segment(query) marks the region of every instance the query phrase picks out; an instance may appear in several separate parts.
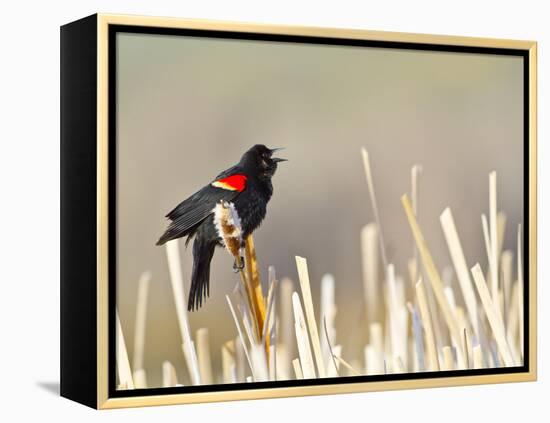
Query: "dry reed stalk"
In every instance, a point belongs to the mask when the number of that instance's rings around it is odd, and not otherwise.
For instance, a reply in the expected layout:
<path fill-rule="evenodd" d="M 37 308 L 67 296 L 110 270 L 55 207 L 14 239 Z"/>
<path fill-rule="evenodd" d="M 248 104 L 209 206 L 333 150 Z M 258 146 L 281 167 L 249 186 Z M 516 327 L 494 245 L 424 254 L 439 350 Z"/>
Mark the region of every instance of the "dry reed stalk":
<path fill-rule="evenodd" d="M 321 346 L 323 359 L 327 362 L 327 367 L 330 367 L 331 359 L 331 347 L 336 343 L 336 329 L 335 324 L 336 312 L 337 312 L 335 304 L 335 281 L 333 276 L 329 274 L 325 274 L 322 278 L 321 283 L 321 306 L 319 327 L 325 329 L 321 331 L 320 337 L 321 339 Z"/>
<path fill-rule="evenodd" d="M 471 326 L 468 321 L 465 310 L 462 306 L 455 306 L 455 314 L 458 325 L 460 330 L 462 334 L 462 345 L 464 352 L 465 350 L 466 368 L 470 367 L 469 366 L 469 362 L 471 358 L 471 352 L 469 348 L 470 333 L 472 333 Z"/>
<path fill-rule="evenodd" d="M 168 361 L 164 361 L 162 365 L 162 387 L 173 387 L 178 385 L 176 371 L 172 363 Z"/>
<path fill-rule="evenodd" d="M 407 266 L 408 276 L 410 281 L 413 286 L 416 282 L 415 283 L 415 278 L 417 278 L 418 272 L 418 268 L 417 263 L 414 258 L 410 258 L 407 262 Z"/>
<path fill-rule="evenodd" d="M 292 379 L 292 362 L 290 354 L 288 353 L 286 345 L 285 346 L 280 340 L 276 345 L 276 374 L 277 380 L 287 380 Z M 276 325 L 279 326 L 279 324 Z"/>
<path fill-rule="evenodd" d="M 244 382 L 246 375 L 246 351 L 243 345 L 240 340 L 238 335 L 234 340 L 235 349 L 236 375 L 237 382 Z"/>
<path fill-rule="evenodd" d="M 292 294 L 294 291 L 293 282 L 288 278 L 283 278 L 281 281 L 279 291 L 279 317 L 279 339 L 280 345 L 285 347 L 284 356 L 282 365 L 286 364 L 286 368 L 280 368 L 289 375 L 292 373 L 292 362 L 291 358 L 297 355 L 293 315 Z"/>
<path fill-rule="evenodd" d="M 454 368 L 454 360 L 451 347 L 449 346 L 443 346 L 442 351 L 443 359 L 442 370 L 453 370 Z"/>
<path fill-rule="evenodd" d="M 521 246 L 522 228 L 520 223 L 517 231 L 517 260 L 518 294 L 518 311 L 519 341 L 521 357 L 522 361 L 524 358 L 524 289 L 523 272 L 523 268 Z"/>
<path fill-rule="evenodd" d="M 364 348 L 365 374 L 370 375 L 380 374 L 384 370 L 379 370 L 377 366 L 377 360 L 374 348 L 371 344 L 367 344 Z"/>
<path fill-rule="evenodd" d="M 433 290 L 452 337 L 457 345 L 458 354 L 458 359 L 464 366 L 464 352 L 460 346 L 461 338 L 456 320 L 453 315 L 449 304 L 443 290 L 443 285 L 439 273 L 430 253 L 426 242 L 413 212 L 407 195 L 405 193 L 401 198 L 413 235 L 416 241 L 423 264 L 431 284 Z"/>
<path fill-rule="evenodd" d="M 418 182 L 420 174 L 422 171 L 422 165 L 414 164 L 411 169 L 411 190 L 412 206 L 414 214 L 418 219 L 418 198 L 419 184 Z M 418 250 L 415 243 L 413 243 L 413 261 L 414 265 L 412 268 L 413 272 L 411 274 L 411 285 L 413 289 L 416 281 L 418 278 L 419 265 L 418 264 Z"/>
<path fill-rule="evenodd" d="M 270 345 L 269 350 L 268 360 L 269 360 L 268 366 L 269 372 L 269 379 L 267 380 L 276 381 L 277 379 L 277 373 L 276 352 L 276 344 L 274 343 Z"/>
<path fill-rule="evenodd" d="M 138 369 L 133 372 L 133 378 L 135 389 L 143 389 L 147 388 L 147 382 L 146 371 L 143 369 Z"/>
<path fill-rule="evenodd" d="M 209 336 L 209 332 L 207 328 L 201 328 L 196 331 L 197 352 L 199 369 L 201 377 L 202 384 L 213 384 L 212 367 L 210 353 Z"/>
<path fill-rule="evenodd" d="M 510 307 L 508 315 L 506 322 L 506 327 L 507 337 L 508 341 L 516 339 L 518 334 L 518 326 L 519 318 L 518 311 L 519 305 L 518 298 L 519 292 L 518 294 L 519 285 L 517 280 L 513 285 L 509 303 Z"/>
<path fill-rule="evenodd" d="M 471 346 L 472 344 L 469 336 L 468 331 L 465 327 L 463 330 L 464 335 L 463 338 L 463 347 L 466 353 L 465 352 L 466 360 L 466 367 L 467 369 L 472 368 L 470 364 L 473 359 L 472 351 L 471 350 Z"/>
<path fill-rule="evenodd" d="M 125 388 L 123 389 L 134 389 L 135 387 L 129 360 L 124 336 L 118 310 L 116 312 L 116 360 L 117 372 L 119 380 L 119 384 Z"/>
<path fill-rule="evenodd" d="M 336 346 L 332 347 L 332 351 L 334 362 L 333 360 L 333 365 L 329 366 L 328 365 L 327 373 L 327 377 L 339 377 L 340 366 L 339 365 L 338 357 L 341 357 L 342 353 L 342 346 L 340 345 L 334 345 Z"/>
<path fill-rule="evenodd" d="M 321 350 L 319 334 L 318 335 L 317 323 L 315 319 L 313 303 L 311 294 L 310 283 L 307 264 L 307 259 L 297 256 L 295 256 L 296 261 L 304 305 L 307 318 L 307 323 L 317 366 L 319 377 L 325 377 L 326 373 L 326 370 Z"/>
<path fill-rule="evenodd" d="M 386 303 L 386 316 L 385 320 L 386 324 L 383 325 L 383 357 L 385 369 L 386 370 L 392 366 L 393 360 L 391 340 L 391 326 L 389 323 L 391 318 L 389 308 Z M 385 298 L 390 298 L 386 293 Z"/>
<path fill-rule="evenodd" d="M 304 375 L 301 366 L 299 358 L 292 360 L 292 364 L 294 371 L 296 379 L 304 379 Z"/>
<path fill-rule="evenodd" d="M 494 264 L 493 255 L 493 249 L 491 237 L 490 232 L 490 227 L 486 215 L 482 214 L 481 216 L 484 241 L 485 245 L 489 268 L 488 270 L 487 277 L 491 283 L 490 290 L 491 294 L 491 298 L 493 298 L 493 287 L 494 279 L 492 275 L 496 272 L 498 273 L 498 268 L 493 269 Z M 496 295 L 494 298 L 497 298 Z M 498 291 L 498 284 L 497 289 Z"/>
<path fill-rule="evenodd" d="M 265 345 L 261 344 L 254 344 L 250 346 L 250 353 L 252 364 L 254 367 L 254 381 L 260 382 L 269 380 L 269 372 L 267 362 L 267 357 L 265 349 Z"/>
<path fill-rule="evenodd" d="M 484 368 L 483 359 L 483 354 L 482 350 L 481 345 L 477 344 L 478 345 L 473 346 L 473 368 L 475 369 L 479 369 Z"/>
<path fill-rule="evenodd" d="M 428 369 L 431 371 L 436 371 L 440 369 L 439 363 L 434 335 L 431 318 L 427 302 L 426 294 L 423 281 L 420 278 L 416 285 L 416 292 L 420 314 L 425 333 L 428 362 Z"/>
<path fill-rule="evenodd" d="M 243 351 L 248 363 L 251 370 L 254 374 L 254 369 L 246 344 L 242 331 L 241 327 L 231 300 L 227 294 L 226 299 L 228 303 L 234 322 L 238 332 L 239 338 Z"/>
<path fill-rule="evenodd" d="M 363 274 L 364 299 L 366 309 L 367 325 L 379 321 L 381 312 L 379 304 L 379 258 L 378 229 L 376 223 L 369 223 L 362 228 L 361 233 L 362 266 Z"/>
<path fill-rule="evenodd" d="M 151 279 L 151 273 L 147 271 L 143 273 L 140 277 L 138 285 L 138 293 L 137 297 L 134 333 L 134 337 L 133 368 L 135 372 L 143 368 L 143 363 L 145 340 L 147 301 L 150 281 Z"/>
<path fill-rule="evenodd" d="M 335 356 L 335 357 L 339 363 L 340 362 L 353 376 L 357 376 L 362 375 L 356 369 L 341 357 L 337 356 Z"/>
<path fill-rule="evenodd" d="M 422 328 L 422 325 L 420 317 L 418 312 L 414 306 L 408 301 L 407 306 L 411 314 L 412 321 L 413 337 L 414 335 L 413 343 L 414 347 L 410 349 L 414 352 L 415 360 L 413 361 L 417 367 L 415 371 L 423 371 L 426 369 L 425 356 Z"/>
<path fill-rule="evenodd" d="M 418 217 L 418 186 L 419 186 L 418 182 L 419 176 L 422 171 L 422 165 L 414 164 L 411 169 L 411 191 L 412 205 L 413 211 L 416 217 Z M 413 248 L 416 249 L 416 244 Z"/>
<path fill-rule="evenodd" d="M 257 342 L 255 333 L 254 328 L 254 322 L 250 316 L 250 311 L 247 307 L 247 304 L 241 302 L 237 304 L 237 309 L 241 318 L 242 326 L 243 324 L 245 334 L 247 335 L 248 345 L 253 345 Z"/>
<path fill-rule="evenodd" d="M 317 377 L 316 376 L 312 353 L 310 347 L 310 342 L 306 325 L 305 319 L 301 305 L 299 296 L 297 292 L 294 292 L 292 296 L 295 324 L 295 330 L 301 368 L 304 377 L 308 379 Z"/>
<path fill-rule="evenodd" d="M 489 217 L 490 231 L 490 250 L 491 288 L 491 296 L 494 302 L 498 297 L 498 291 L 499 287 L 498 278 L 498 235 L 497 212 L 497 173 L 494 171 L 489 174 L 489 197 L 490 213 Z"/>
<path fill-rule="evenodd" d="M 251 307 L 257 320 L 256 324 L 258 332 L 258 336 L 262 335 L 264 323 L 266 316 L 266 307 L 262 291 L 260 276 L 258 269 L 258 267 L 255 246 L 253 236 L 249 234 L 246 240 L 245 247 L 246 267 L 247 281 L 251 295 Z"/>
<path fill-rule="evenodd" d="M 273 366 L 276 366 L 276 356 L 271 356 L 272 350 L 276 355 L 276 340 L 275 313 L 278 281 L 276 278 L 274 266 L 269 266 L 268 271 L 268 294 L 265 302 L 267 305 L 266 315 L 261 338 L 262 344 L 265 345 L 266 352 L 269 363 L 273 362 Z M 272 370 L 270 364 L 270 372 Z"/>
<path fill-rule="evenodd" d="M 503 321 L 498 308 L 491 298 L 483 273 L 478 263 L 471 270 L 481 301 L 494 336 L 500 353 L 507 367 L 515 365 L 514 364 L 512 356 L 506 340 Z"/>
<path fill-rule="evenodd" d="M 416 341 L 414 331 L 412 339 L 409 339 L 409 348 L 408 346 L 410 359 L 409 361 L 410 365 L 409 366 L 408 372 L 419 372 L 420 366 L 418 351 L 416 347 Z M 423 340 L 420 336 L 420 341 L 423 342 Z"/>
<path fill-rule="evenodd" d="M 369 370 L 370 368 L 369 374 L 384 374 L 384 352 L 383 329 L 381 324 L 376 322 L 369 325 L 369 333 L 370 345 L 372 349 L 372 353 L 370 353 L 370 358 L 368 362 Z"/>
<path fill-rule="evenodd" d="M 507 218 L 505 213 L 500 210 L 497 214 L 497 271 L 501 272 L 500 266 L 501 266 L 505 235 Z M 504 290 L 502 277 L 503 275 L 499 272 L 498 277 L 499 291 L 500 289 L 504 295 Z M 504 316 L 504 311 L 502 311 L 502 315 Z"/>
<path fill-rule="evenodd" d="M 253 373 L 253 380 L 258 381 L 263 381 L 267 380 L 268 376 L 267 352 L 265 350 L 265 342 L 258 340 L 254 331 L 254 322 L 251 321 L 249 312 L 247 308 L 247 304 L 240 303 L 239 309 L 241 312 L 242 322 L 249 341 L 248 355 L 250 359 L 251 368 Z M 237 325 L 236 313 L 234 318 Z M 244 342 L 243 343 L 243 348 L 247 348 Z M 244 307 L 244 310 L 240 307 Z"/>
<path fill-rule="evenodd" d="M 388 265 L 385 248 L 384 238 L 383 238 L 381 222 L 378 209 L 374 187 L 370 163 L 368 151 L 364 148 L 361 148 L 361 150 L 364 168 L 370 198 L 376 223 L 379 231 L 378 237 L 381 255 L 384 271 L 386 271 Z"/>
<path fill-rule="evenodd" d="M 477 312 L 477 303 L 469 271 L 466 262 L 464 254 L 455 224 L 451 209 L 447 207 L 440 216 L 440 221 L 456 273 L 467 309 L 469 318 L 476 335 L 479 336 Z"/>
<path fill-rule="evenodd" d="M 322 326 L 324 329 L 323 333 L 324 333 L 328 349 L 328 355 L 327 359 L 332 365 L 328 364 L 327 374 L 334 376 L 334 375 L 338 376 L 338 366 L 336 361 L 335 356 L 330 339 L 330 336 L 328 331 L 326 318 L 323 318 Z"/>
<path fill-rule="evenodd" d="M 261 338 L 262 342 L 266 344 L 266 348 L 270 348 L 270 340 L 271 334 L 273 327 L 273 319 L 271 318 L 273 314 L 273 310 L 274 298 L 272 295 L 268 302 L 268 306 L 267 311 L 266 318 Z"/>
<path fill-rule="evenodd" d="M 253 290 L 252 285 L 249 281 L 248 277 L 248 273 L 243 270 L 245 266 L 241 258 L 240 254 L 234 255 L 235 262 L 239 270 L 239 275 L 243 290 L 246 297 L 246 302 L 242 303 L 246 305 L 247 312 L 243 313 L 247 316 L 249 316 L 251 326 L 254 328 L 252 334 L 249 334 L 249 338 L 252 335 L 254 339 L 258 339 L 262 336 L 259 327 L 259 321 L 260 319 L 257 314 L 257 308 L 254 307 L 254 294 Z"/>
<path fill-rule="evenodd" d="M 502 314 L 505 324 L 507 323 L 509 313 L 512 284 L 513 253 L 509 250 L 504 250 L 501 255 L 501 270 L 503 293 L 503 299 Z"/>
<path fill-rule="evenodd" d="M 390 332 L 392 349 L 392 353 L 394 360 L 400 358 L 403 365 L 403 372 L 407 367 L 407 358 L 408 354 L 407 337 L 407 330 L 408 316 L 404 301 L 404 288 L 402 283 L 398 285 L 395 274 L 395 269 L 393 264 L 389 264 L 386 275 L 388 275 L 387 282 L 389 298 L 388 301 Z"/>
<path fill-rule="evenodd" d="M 519 306 L 518 301 L 518 283 L 516 282 L 513 286 L 509 304 L 510 304 L 510 308 L 508 311 L 508 319 L 506 325 L 506 338 L 510 347 L 512 354 L 517 365 L 521 365 L 521 355 L 519 347 L 519 316 L 518 310 Z"/>
<path fill-rule="evenodd" d="M 228 296 L 227 300 L 230 305 L 235 322 L 242 338 L 242 344 L 243 348 L 246 352 L 249 364 L 253 370 L 253 380 L 267 380 L 268 376 L 264 375 L 264 366 L 267 370 L 267 360 L 269 360 L 270 342 L 271 333 L 267 333 L 268 326 L 266 324 L 266 302 L 262 293 L 253 238 L 250 235 L 246 240 L 245 246 L 246 256 L 246 268 L 243 264 L 240 255 L 238 251 L 230 251 L 234 257 L 239 270 L 240 279 L 246 301 L 241 301 L 238 308 L 241 312 L 243 326 L 250 346 L 248 351 L 241 331 L 237 315 Z M 259 354 L 255 350 L 256 345 L 263 345 L 264 350 L 263 361 Z M 270 285 L 270 290 L 272 293 L 272 288 Z"/>
<path fill-rule="evenodd" d="M 503 250 L 506 227 L 507 217 L 505 213 L 501 211 L 500 210 L 497 214 L 497 245 L 498 257 L 501 257 L 501 254 Z"/>
<path fill-rule="evenodd" d="M 233 383 L 237 382 L 236 358 L 235 343 L 234 339 L 226 342 L 222 346 L 222 350 L 221 354 L 222 358 L 222 377 L 223 383 Z"/>
<path fill-rule="evenodd" d="M 384 356 L 384 351 L 383 331 L 383 327 L 381 323 L 376 322 L 369 325 L 369 331 L 371 342 L 377 353 L 383 362 Z"/>
<path fill-rule="evenodd" d="M 456 367 L 458 369 L 463 369 L 467 368 L 466 361 L 467 363 L 467 351 L 464 347 L 463 337 L 463 333 L 464 327 L 461 323 L 464 317 L 463 315 L 459 319 L 459 314 L 457 310 L 456 302 L 453 290 L 451 286 L 445 286 L 444 291 L 446 297 L 452 313 L 457 324 L 458 329 L 461 336 L 457 342 L 454 338 L 451 338 L 452 347 L 456 350 L 460 347 L 464 352 L 464 356 L 463 360 L 458 360 Z"/>
<path fill-rule="evenodd" d="M 182 347 L 184 356 L 191 379 L 192 385 L 200 385 L 201 382 L 197 356 L 194 343 L 192 339 L 188 319 L 187 310 L 185 303 L 186 296 L 183 287 L 183 280 L 181 270 L 178 239 L 166 243 L 166 250 L 169 270 L 176 310 L 182 341 Z"/>
<path fill-rule="evenodd" d="M 266 324 L 263 326 L 267 326 L 269 331 L 270 331 L 275 322 L 275 303 L 277 295 L 278 281 L 275 270 L 274 266 L 268 266 L 268 293 L 265 299 L 265 304 L 267 305 L 266 314 Z M 263 332 L 266 332 L 265 327 Z"/>
<path fill-rule="evenodd" d="M 450 334 L 445 320 L 442 314 L 441 310 L 436 301 L 434 291 L 430 283 L 428 281 L 425 285 L 425 290 L 427 298 L 428 308 L 432 317 L 432 324 L 437 348 L 440 349 L 444 346 L 451 342 L 450 338 Z M 429 281 L 429 277 L 427 280 Z"/>

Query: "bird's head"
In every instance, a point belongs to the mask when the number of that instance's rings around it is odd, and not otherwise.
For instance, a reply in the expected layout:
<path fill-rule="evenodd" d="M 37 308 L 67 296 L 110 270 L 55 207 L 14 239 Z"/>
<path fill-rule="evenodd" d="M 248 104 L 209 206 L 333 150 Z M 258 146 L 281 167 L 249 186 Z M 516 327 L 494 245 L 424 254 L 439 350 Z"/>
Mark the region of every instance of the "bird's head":
<path fill-rule="evenodd" d="M 273 157 L 273 154 L 277 151 L 281 150 L 282 148 L 269 149 L 264 145 L 260 144 L 256 144 L 247 151 L 242 157 L 240 163 L 246 168 L 257 173 L 260 178 L 271 178 L 274 174 L 277 168 L 277 164 L 280 162 L 287 161 L 287 159 Z"/>

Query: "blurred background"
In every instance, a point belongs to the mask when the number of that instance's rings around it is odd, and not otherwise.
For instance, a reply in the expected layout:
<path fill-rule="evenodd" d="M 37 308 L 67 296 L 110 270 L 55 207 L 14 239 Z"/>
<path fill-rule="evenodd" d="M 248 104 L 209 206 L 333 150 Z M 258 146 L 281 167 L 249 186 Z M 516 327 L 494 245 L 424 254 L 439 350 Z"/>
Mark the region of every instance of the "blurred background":
<path fill-rule="evenodd" d="M 374 220 L 360 154 L 361 145 L 369 150 L 388 258 L 402 275 L 406 273 L 406 261 L 412 255 L 413 240 L 399 197 L 410 190 L 410 174 L 413 164 L 422 164 L 418 218 L 438 268 L 452 265 L 438 218 L 445 207 L 451 206 L 468 264 L 487 263 L 481 227 L 480 213 L 488 213 L 488 173 L 498 171 L 498 207 L 509 217 L 503 247 L 514 249 L 517 224 L 523 220 L 523 64 L 518 57 L 281 43 L 133 34 L 118 34 L 117 51 L 117 304 L 130 356 L 132 352 L 137 286 L 142 271 L 151 271 L 146 334 L 145 365 L 149 386 L 161 385 L 161 363 L 168 359 L 175 365 L 179 380 L 188 384 L 164 247 L 154 246 L 167 224 L 164 215 L 182 200 L 213 179 L 216 174 L 237 162 L 244 151 L 255 143 L 287 148 L 281 155 L 290 161 L 281 165 L 273 180 L 275 191 L 264 223 L 254 235 L 264 282 L 267 278 L 267 265 L 274 265 L 279 277 L 288 276 L 297 283 L 294 255 L 308 258 L 314 305 L 319 303 L 319 284 L 323 273 L 332 273 L 336 280 L 337 336 L 347 360 L 361 357 L 363 302 L 360 238 L 361 226 Z M 233 261 L 224 250 L 218 248 L 212 264 L 210 297 L 200 311 L 190 314 L 191 329 L 209 328 L 215 372 L 220 372 L 220 345 L 237 335 L 225 298 L 239 280 L 231 269 Z M 180 245 L 187 293 L 192 262 L 190 250 Z"/>

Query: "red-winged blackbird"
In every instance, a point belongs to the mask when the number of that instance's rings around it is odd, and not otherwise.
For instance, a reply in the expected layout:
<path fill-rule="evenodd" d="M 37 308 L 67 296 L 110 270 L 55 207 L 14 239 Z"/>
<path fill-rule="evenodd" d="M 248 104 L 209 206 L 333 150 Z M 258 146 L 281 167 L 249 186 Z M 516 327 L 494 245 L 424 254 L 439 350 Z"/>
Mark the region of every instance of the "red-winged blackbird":
<path fill-rule="evenodd" d="M 221 173 L 210 183 L 182 202 L 165 216 L 172 222 L 156 244 L 161 245 L 171 240 L 187 236 L 186 246 L 194 236 L 193 249 L 193 266 L 188 304 L 188 310 L 198 309 L 209 294 L 210 265 L 216 246 L 223 245 L 214 223 L 214 209 L 220 202 L 233 203 L 241 222 L 243 240 L 260 225 L 266 214 L 267 205 L 273 193 L 272 178 L 277 168 L 277 163 L 286 160 L 272 157 L 274 152 L 280 149 L 270 149 L 263 145 L 255 145 L 243 155 L 238 164 Z"/>

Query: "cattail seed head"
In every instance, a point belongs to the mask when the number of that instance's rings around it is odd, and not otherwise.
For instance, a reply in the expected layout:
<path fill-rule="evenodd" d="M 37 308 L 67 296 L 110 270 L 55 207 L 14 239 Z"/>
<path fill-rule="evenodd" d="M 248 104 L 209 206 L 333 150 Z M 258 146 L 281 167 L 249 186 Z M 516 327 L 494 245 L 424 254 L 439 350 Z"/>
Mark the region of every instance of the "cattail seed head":
<path fill-rule="evenodd" d="M 218 203 L 214 209 L 214 223 L 218 234 L 223 241 L 224 246 L 232 256 L 238 256 L 243 241 L 242 237 L 243 235 L 241 222 L 234 204 L 223 200 Z"/>

